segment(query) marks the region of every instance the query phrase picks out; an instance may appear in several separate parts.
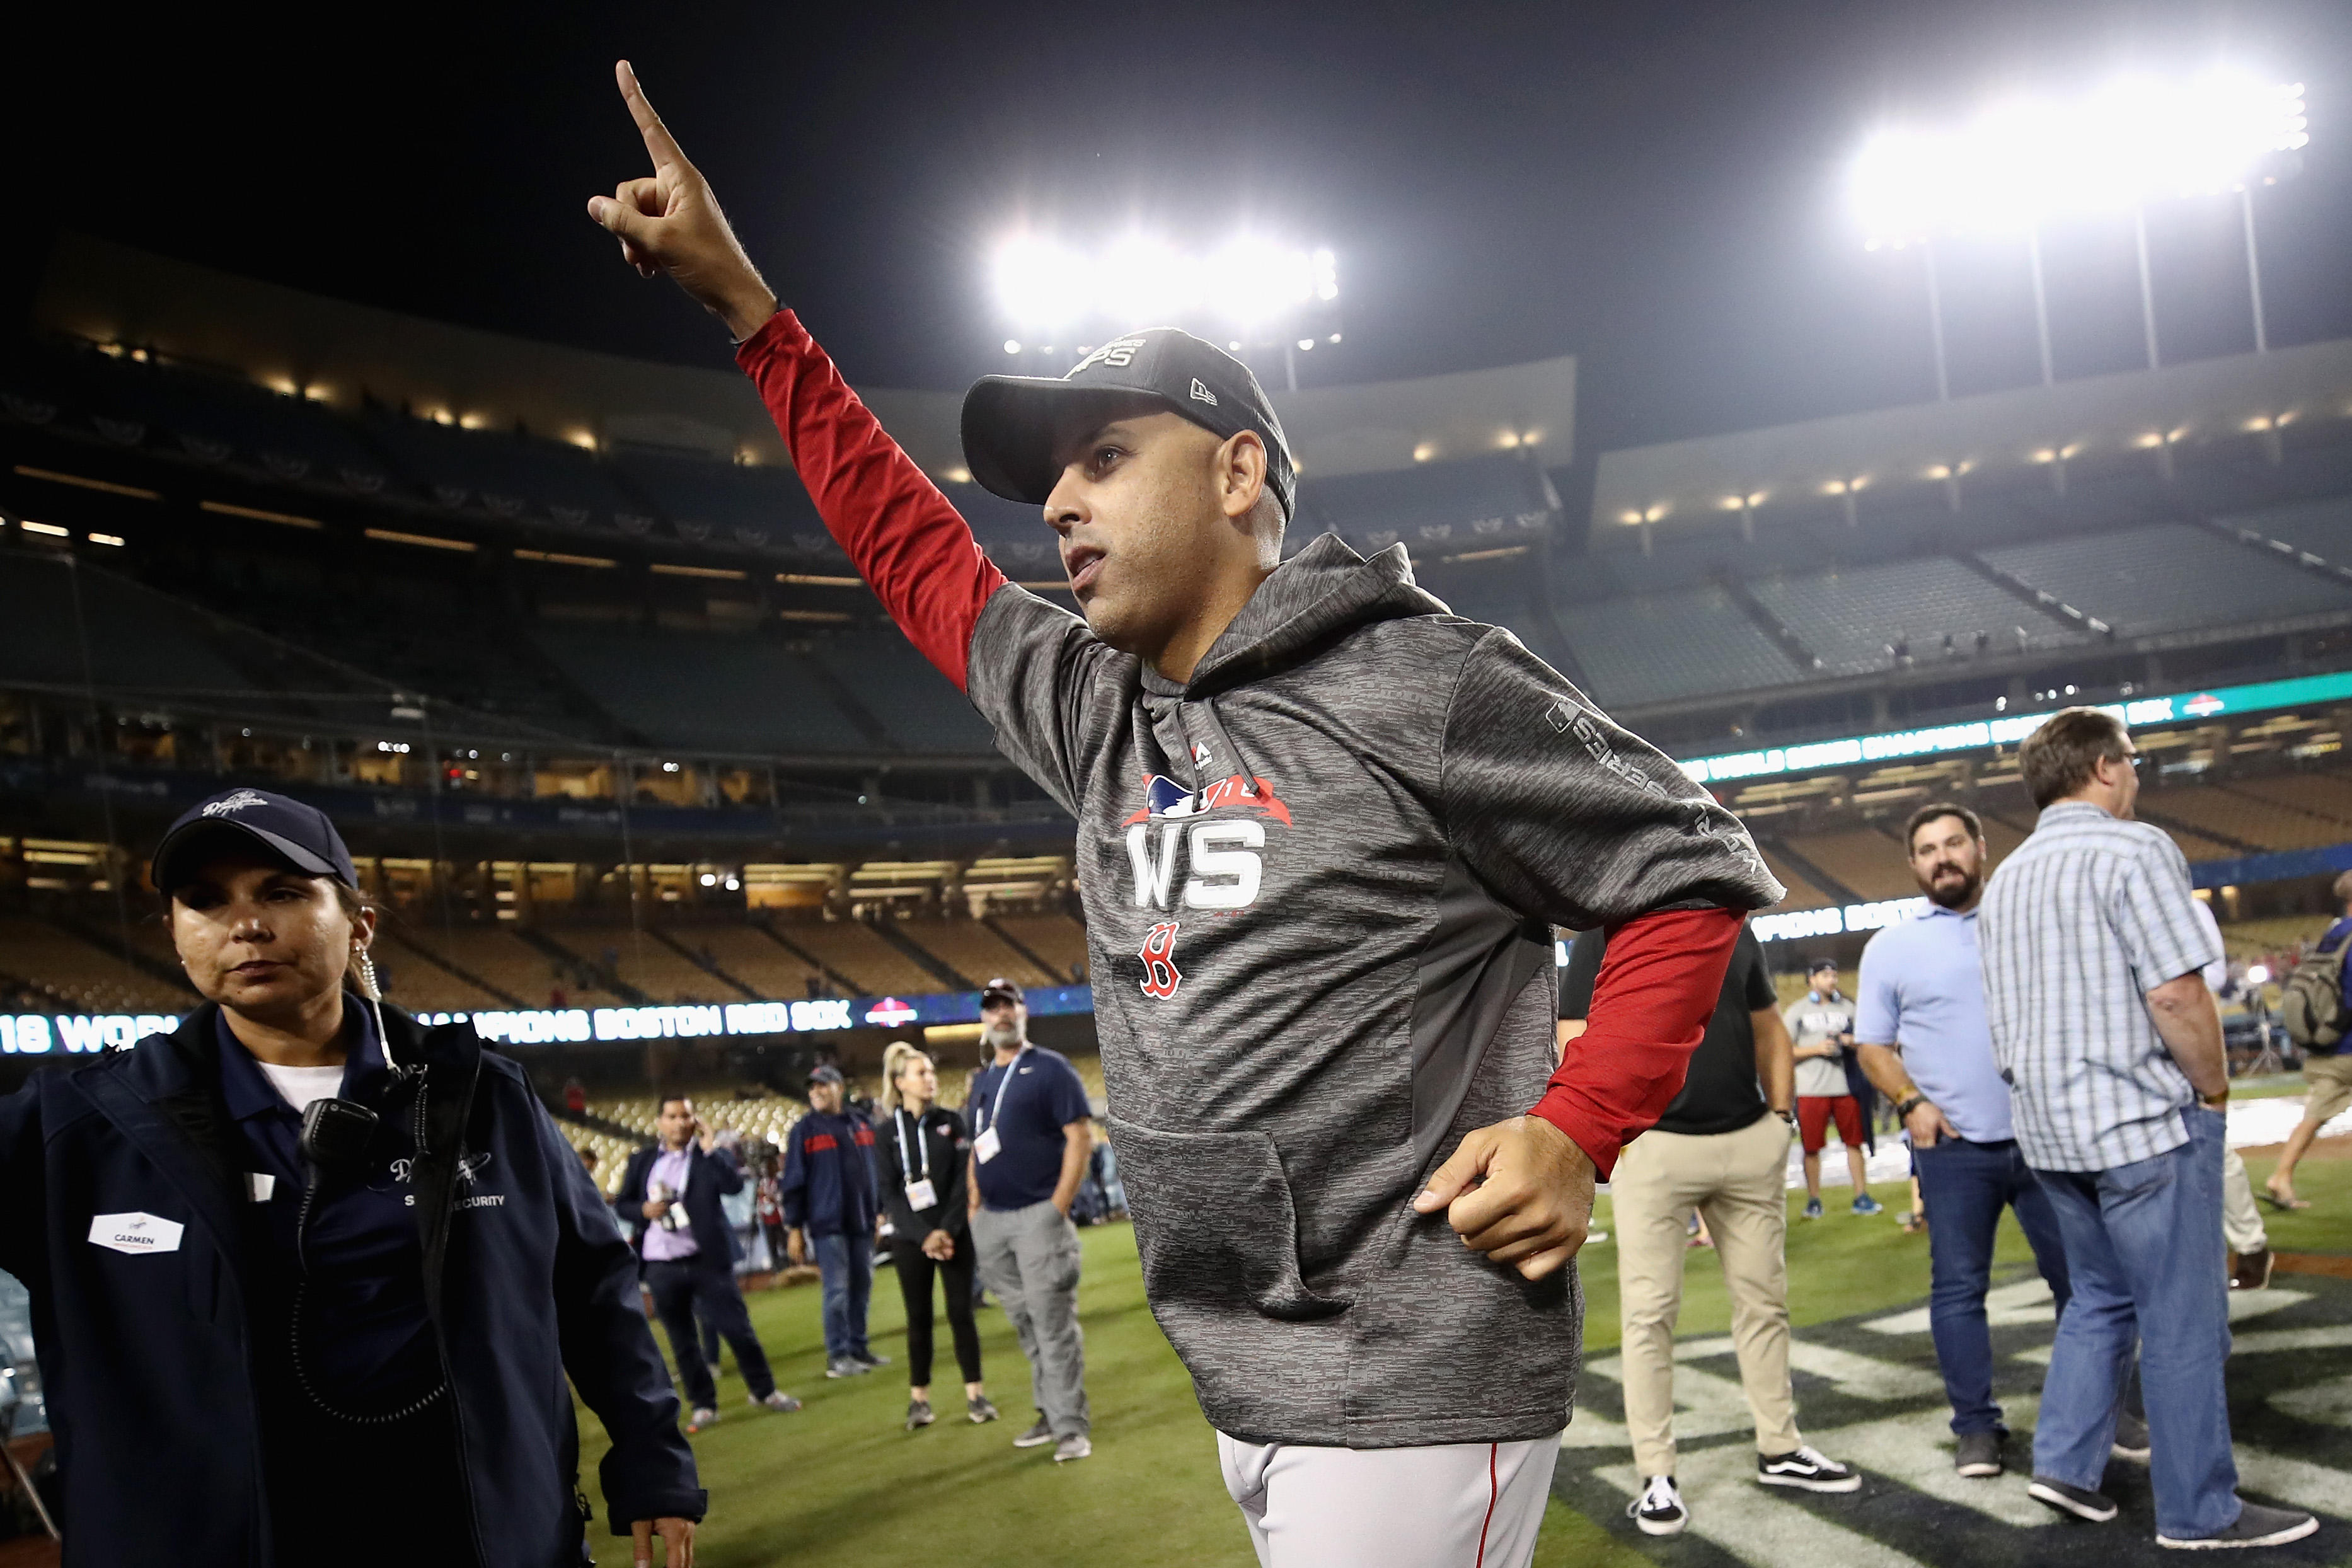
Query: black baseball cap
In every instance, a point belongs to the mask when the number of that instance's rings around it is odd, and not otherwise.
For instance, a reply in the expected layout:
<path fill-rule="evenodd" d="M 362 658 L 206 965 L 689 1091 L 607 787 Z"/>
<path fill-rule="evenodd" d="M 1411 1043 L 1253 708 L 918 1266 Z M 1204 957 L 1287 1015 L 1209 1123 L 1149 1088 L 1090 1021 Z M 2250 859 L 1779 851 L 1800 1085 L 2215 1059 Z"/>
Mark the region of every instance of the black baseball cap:
<path fill-rule="evenodd" d="M 1825 956 L 1815 959 L 1809 966 L 1807 971 L 1808 976 L 1825 971 L 1837 972 L 1840 966 L 1834 959 Z"/>
<path fill-rule="evenodd" d="M 196 873 L 208 855 L 228 848 L 256 851 L 303 875 L 330 877 L 356 890 L 359 879 L 347 847 L 331 819 L 315 807 L 272 792 L 244 787 L 216 795 L 179 816 L 159 843 L 151 861 L 151 881 L 167 897 Z"/>
<path fill-rule="evenodd" d="M 1061 474 L 1052 457 L 1056 426 L 1073 407 L 1108 395 L 1137 395 L 1150 398 L 1223 439 L 1248 429 L 1264 440 L 1268 457 L 1266 482 L 1289 519 L 1295 510 L 1297 465 L 1278 419 L 1255 374 L 1241 360 L 1181 329 L 1160 327 L 1128 332 L 1092 351 L 1061 378 L 989 376 L 974 384 L 966 395 L 961 416 L 962 441 L 971 474 L 984 489 L 1010 500 L 1042 506 Z"/>
<path fill-rule="evenodd" d="M 831 1064 L 821 1064 L 814 1069 L 810 1075 L 809 1081 L 812 1086 L 823 1083 L 842 1084 L 845 1082 L 845 1076 L 839 1068 Z"/>
<path fill-rule="evenodd" d="M 981 1005 L 984 1008 L 992 1002 L 1002 1000 L 1022 1005 L 1025 1000 L 1022 988 L 1017 983 L 1006 977 L 1001 976 L 990 979 L 982 988 L 981 994 Z"/>

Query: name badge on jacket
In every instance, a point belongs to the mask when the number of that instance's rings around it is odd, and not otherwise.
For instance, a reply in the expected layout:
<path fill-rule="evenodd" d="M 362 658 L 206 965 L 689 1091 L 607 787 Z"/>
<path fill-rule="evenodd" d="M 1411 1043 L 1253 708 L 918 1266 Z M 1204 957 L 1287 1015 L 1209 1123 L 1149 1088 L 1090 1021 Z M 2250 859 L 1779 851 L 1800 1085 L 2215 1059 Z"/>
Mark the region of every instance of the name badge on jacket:
<path fill-rule="evenodd" d="M 172 1252 L 180 1249 L 184 1225 L 142 1212 L 93 1215 L 88 1239 L 95 1245 L 129 1255 Z"/>
<path fill-rule="evenodd" d="M 911 1209 L 919 1212 L 937 1206 L 939 1201 L 932 1180 L 926 1177 L 907 1182 L 905 1185 L 906 1195 Z"/>

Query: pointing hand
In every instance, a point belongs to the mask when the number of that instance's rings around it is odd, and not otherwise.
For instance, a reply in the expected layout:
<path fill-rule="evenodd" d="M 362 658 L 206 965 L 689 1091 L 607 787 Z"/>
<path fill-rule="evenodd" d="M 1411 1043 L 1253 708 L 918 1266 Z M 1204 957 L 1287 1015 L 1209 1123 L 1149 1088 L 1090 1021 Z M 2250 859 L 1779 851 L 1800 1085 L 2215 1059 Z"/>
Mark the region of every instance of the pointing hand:
<path fill-rule="evenodd" d="M 589 216 L 618 238 L 624 258 L 647 279 L 666 272 L 694 300 L 720 319 L 739 342 L 757 331 L 777 310 L 777 302 L 739 243 L 706 180 L 684 154 L 646 98 L 628 62 L 621 60 L 614 68 L 618 87 L 653 161 L 653 175 L 621 182 L 611 197 L 596 195 L 587 202 Z"/>

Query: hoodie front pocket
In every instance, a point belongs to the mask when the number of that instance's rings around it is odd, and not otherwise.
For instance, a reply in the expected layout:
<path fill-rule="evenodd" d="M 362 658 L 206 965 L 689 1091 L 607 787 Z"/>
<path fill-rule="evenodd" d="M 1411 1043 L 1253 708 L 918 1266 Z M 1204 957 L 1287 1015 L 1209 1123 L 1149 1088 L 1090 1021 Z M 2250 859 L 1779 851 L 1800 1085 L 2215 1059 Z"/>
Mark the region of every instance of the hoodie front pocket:
<path fill-rule="evenodd" d="M 1136 1226 L 1147 1294 L 1164 1324 L 1171 1311 L 1249 1312 L 1284 1321 L 1307 1321 L 1344 1312 L 1349 1302 L 1312 1293 L 1302 1279 L 1297 1256 L 1297 1220 L 1291 1193 L 1273 1141 L 1258 1131 L 1176 1133 L 1149 1129 L 1114 1119 L 1110 1125 Z"/>

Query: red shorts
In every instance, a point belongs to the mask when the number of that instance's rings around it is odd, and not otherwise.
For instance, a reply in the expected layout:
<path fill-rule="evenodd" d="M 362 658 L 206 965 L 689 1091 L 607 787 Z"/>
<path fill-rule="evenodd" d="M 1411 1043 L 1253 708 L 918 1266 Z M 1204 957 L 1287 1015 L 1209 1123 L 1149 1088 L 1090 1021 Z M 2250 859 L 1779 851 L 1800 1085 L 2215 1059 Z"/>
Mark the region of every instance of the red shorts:
<path fill-rule="evenodd" d="M 1799 1097 L 1797 1106 L 1802 1149 L 1806 1153 L 1818 1153 L 1824 1146 L 1827 1125 L 1833 1116 L 1841 1140 L 1848 1148 L 1860 1149 L 1864 1143 L 1862 1122 L 1858 1100 L 1849 1094 L 1832 1097 Z"/>

